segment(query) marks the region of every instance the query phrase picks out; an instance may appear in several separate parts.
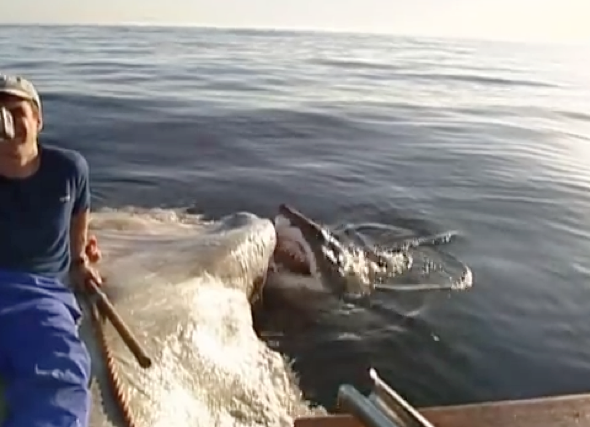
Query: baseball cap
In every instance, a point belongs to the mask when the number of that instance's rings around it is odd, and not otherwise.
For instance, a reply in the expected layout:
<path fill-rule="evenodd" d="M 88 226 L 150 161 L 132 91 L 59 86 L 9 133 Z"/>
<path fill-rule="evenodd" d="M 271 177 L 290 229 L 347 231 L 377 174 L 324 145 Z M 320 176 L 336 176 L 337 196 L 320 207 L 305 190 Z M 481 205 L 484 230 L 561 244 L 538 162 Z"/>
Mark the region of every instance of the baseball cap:
<path fill-rule="evenodd" d="M 31 101 L 35 103 L 41 112 L 41 103 L 39 94 L 33 84 L 28 80 L 20 76 L 0 75 L 0 94 L 5 94 L 14 96 L 22 99 Z"/>

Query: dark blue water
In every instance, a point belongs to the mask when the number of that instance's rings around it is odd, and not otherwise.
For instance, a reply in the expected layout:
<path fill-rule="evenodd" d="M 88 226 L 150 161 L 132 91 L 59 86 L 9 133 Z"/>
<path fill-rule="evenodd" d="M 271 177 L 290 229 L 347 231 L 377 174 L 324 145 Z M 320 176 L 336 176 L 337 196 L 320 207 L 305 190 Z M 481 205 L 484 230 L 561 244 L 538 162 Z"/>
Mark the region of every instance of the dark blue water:
<path fill-rule="evenodd" d="M 366 368 L 375 365 L 381 375 L 415 404 L 430 405 L 537 396 L 590 390 L 590 259 L 590 173 L 588 169 L 590 158 L 590 49 L 582 47 L 526 45 L 354 35 L 192 29 L 0 26 L 1 71 L 26 75 L 36 83 L 44 99 L 45 123 L 43 139 L 82 151 L 91 163 L 95 207 L 191 207 L 211 217 L 242 210 L 273 216 L 279 203 L 288 202 L 316 219 L 330 223 L 371 222 L 396 225 L 422 232 L 459 231 L 460 238 L 444 250 L 468 264 L 474 272 L 474 287 L 469 292 L 422 296 L 419 311 L 402 311 L 414 297 L 386 294 L 375 299 L 372 321 L 335 318 L 282 340 L 278 348 L 293 357 L 306 395 L 330 407 L 338 384 L 345 382 L 366 386 Z M 348 330 L 361 339 L 344 339 Z"/>

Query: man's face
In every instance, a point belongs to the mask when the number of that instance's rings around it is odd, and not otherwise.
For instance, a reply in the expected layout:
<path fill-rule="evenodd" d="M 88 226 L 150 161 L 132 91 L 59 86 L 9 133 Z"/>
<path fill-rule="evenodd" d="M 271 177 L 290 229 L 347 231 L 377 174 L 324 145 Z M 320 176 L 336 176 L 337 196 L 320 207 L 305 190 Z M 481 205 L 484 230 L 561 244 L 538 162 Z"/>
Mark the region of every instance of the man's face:
<path fill-rule="evenodd" d="M 28 143 L 35 144 L 37 139 L 38 134 L 41 127 L 41 120 L 38 109 L 32 102 L 11 96 L 0 96 L 0 105 L 6 108 L 13 116 L 15 132 L 15 136 L 13 139 L 0 143 L 0 150 L 14 150 Z"/>

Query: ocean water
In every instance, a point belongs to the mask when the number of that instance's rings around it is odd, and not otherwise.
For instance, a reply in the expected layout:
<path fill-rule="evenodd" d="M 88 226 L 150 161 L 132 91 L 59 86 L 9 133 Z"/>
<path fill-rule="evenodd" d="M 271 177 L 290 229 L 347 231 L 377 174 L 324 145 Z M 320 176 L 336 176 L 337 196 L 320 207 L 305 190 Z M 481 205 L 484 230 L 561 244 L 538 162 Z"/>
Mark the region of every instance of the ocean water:
<path fill-rule="evenodd" d="M 118 228 L 137 220 L 129 208 L 146 217 L 185 208 L 211 219 L 241 211 L 272 218 L 279 203 L 288 202 L 313 218 L 332 226 L 374 224 L 403 233 L 423 235 L 455 230 L 457 239 L 435 251 L 438 260 L 460 260 L 473 271 L 473 288 L 463 292 L 380 293 L 359 313 L 307 313 L 316 323 L 303 329 L 274 324 L 268 317 L 260 328 L 265 347 L 290 359 L 304 398 L 331 409 L 338 385 L 347 382 L 366 390 L 371 365 L 395 388 L 416 405 L 441 405 L 590 391 L 590 260 L 590 171 L 590 50 L 587 46 L 537 45 L 341 34 L 184 28 L 0 26 L 0 71 L 26 75 L 36 83 L 43 96 L 45 124 L 42 140 L 80 150 L 90 162 L 96 211 L 119 211 Z M 151 250 L 153 260 L 164 254 Z"/>

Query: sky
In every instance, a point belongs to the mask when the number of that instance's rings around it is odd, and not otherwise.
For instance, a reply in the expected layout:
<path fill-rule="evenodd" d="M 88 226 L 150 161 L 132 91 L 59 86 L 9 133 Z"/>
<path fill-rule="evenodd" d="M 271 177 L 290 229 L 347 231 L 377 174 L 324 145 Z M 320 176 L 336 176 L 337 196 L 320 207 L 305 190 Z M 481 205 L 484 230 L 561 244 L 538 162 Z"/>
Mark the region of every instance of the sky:
<path fill-rule="evenodd" d="M 65 24 L 118 24 L 135 23 L 165 25 L 188 25 L 214 27 L 296 29 L 386 33 L 429 36 L 552 42 L 590 42 L 590 0 L 104 0 L 100 1 L 76 0 L 0 0 L 0 23 Z"/>

